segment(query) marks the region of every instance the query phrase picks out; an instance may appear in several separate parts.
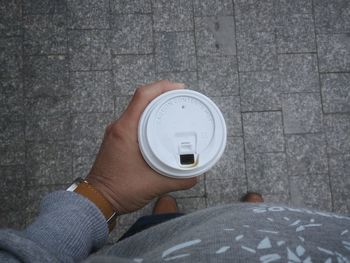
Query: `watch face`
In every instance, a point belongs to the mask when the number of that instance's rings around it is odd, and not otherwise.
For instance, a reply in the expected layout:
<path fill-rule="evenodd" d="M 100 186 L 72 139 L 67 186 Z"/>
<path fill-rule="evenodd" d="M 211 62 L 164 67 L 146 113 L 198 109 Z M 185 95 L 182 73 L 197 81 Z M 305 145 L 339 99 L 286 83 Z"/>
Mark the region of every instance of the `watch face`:
<path fill-rule="evenodd" d="M 73 192 L 78 186 L 78 184 L 74 182 L 73 184 L 66 189 L 66 191 L 70 191 Z"/>

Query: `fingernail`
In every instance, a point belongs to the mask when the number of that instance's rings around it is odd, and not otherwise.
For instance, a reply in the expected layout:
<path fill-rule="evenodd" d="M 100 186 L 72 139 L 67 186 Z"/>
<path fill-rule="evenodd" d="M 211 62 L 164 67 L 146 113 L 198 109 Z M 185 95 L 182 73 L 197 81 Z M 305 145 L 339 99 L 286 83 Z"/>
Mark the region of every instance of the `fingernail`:
<path fill-rule="evenodd" d="M 178 83 L 180 82 L 176 83 L 178 85 L 183 88 L 187 85 L 184 83 Z"/>

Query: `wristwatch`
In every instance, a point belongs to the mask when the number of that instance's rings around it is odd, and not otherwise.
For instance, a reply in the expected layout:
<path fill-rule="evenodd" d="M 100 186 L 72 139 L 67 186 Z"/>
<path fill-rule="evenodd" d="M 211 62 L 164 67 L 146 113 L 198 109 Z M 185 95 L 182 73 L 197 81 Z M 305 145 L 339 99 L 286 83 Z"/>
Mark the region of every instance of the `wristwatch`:
<path fill-rule="evenodd" d="M 111 232 L 115 226 L 118 213 L 114 209 L 113 207 L 105 197 L 86 180 L 81 178 L 77 178 L 66 190 L 66 191 L 75 192 L 83 196 L 88 199 L 96 205 L 100 210 L 106 219 L 107 225 L 108 223 L 109 231 Z"/>

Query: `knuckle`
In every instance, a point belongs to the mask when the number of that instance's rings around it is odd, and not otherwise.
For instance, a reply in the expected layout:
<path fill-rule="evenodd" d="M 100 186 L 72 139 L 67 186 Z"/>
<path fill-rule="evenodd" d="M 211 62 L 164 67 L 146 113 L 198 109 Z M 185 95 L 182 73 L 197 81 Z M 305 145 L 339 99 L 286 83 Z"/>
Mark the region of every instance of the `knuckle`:
<path fill-rule="evenodd" d="M 162 80 L 159 80 L 153 84 L 157 84 L 155 85 L 162 87 L 168 86 L 171 82 L 169 80 L 165 79 L 160 79 Z"/>
<path fill-rule="evenodd" d="M 114 123 L 111 123 L 108 125 L 107 126 L 105 129 L 105 134 L 109 134 L 112 128 L 113 124 Z"/>
<path fill-rule="evenodd" d="M 171 82 L 169 80 L 163 79 L 161 80 L 159 80 L 159 84 L 164 85 L 168 84 Z"/>
<path fill-rule="evenodd" d="M 124 136 L 125 132 L 124 131 L 124 127 L 118 122 L 116 122 L 111 124 L 107 127 L 108 131 L 107 129 L 108 134 L 112 136 L 113 137 L 118 138 L 122 138 Z"/>
<path fill-rule="evenodd" d="M 145 89 L 144 86 L 139 86 L 135 91 L 134 96 L 137 97 L 143 97 L 145 93 Z"/>

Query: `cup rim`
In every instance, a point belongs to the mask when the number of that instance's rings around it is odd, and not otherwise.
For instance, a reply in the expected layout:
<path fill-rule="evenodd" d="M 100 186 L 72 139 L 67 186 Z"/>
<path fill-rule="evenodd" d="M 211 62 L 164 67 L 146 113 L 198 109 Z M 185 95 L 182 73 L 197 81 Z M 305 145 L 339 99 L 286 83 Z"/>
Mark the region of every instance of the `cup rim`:
<path fill-rule="evenodd" d="M 151 101 L 145 109 L 140 118 L 138 128 L 138 137 L 139 147 L 142 155 L 147 164 L 155 171 L 163 175 L 174 178 L 189 178 L 198 176 L 204 173 L 214 166 L 221 157 L 226 147 L 227 136 L 226 123 L 221 111 L 215 103 L 208 97 L 203 94 L 196 91 L 185 89 L 176 90 L 165 92 Z M 151 145 L 148 144 L 146 128 L 150 117 L 153 112 L 167 101 L 182 96 L 188 96 L 198 100 L 210 109 L 210 112 L 213 116 L 215 120 L 214 124 L 216 136 L 215 140 L 219 142 L 220 145 L 214 146 L 218 149 L 212 154 L 213 156 L 210 162 L 206 162 L 199 167 L 187 170 L 181 169 L 176 169 L 168 166 L 154 154 Z"/>

